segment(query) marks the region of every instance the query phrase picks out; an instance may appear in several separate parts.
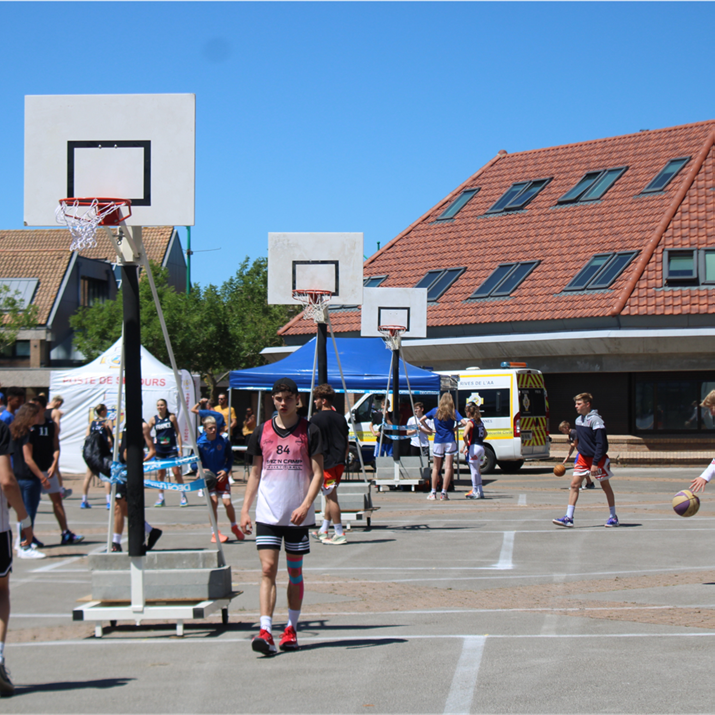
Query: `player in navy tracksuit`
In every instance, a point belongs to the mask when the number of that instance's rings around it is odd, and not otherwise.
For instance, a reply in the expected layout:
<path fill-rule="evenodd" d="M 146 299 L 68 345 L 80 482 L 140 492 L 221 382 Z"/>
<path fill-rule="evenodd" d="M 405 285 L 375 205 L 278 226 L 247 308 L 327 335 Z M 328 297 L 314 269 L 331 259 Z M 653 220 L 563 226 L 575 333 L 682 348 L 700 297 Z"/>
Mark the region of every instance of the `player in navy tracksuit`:
<path fill-rule="evenodd" d="M 614 494 L 609 481 L 613 474 L 610 469 L 610 460 L 607 455 L 608 443 L 605 425 L 597 410 L 590 408 L 593 398 L 590 393 L 581 393 L 574 398 L 576 410 L 578 414 L 575 425 L 577 433 L 579 456 L 574 468 L 573 478 L 570 487 L 569 503 L 566 515 L 559 519 L 552 519 L 554 524 L 564 527 L 573 527 L 574 523 L 573 517 L 582 481 L 589 475 L 600 484 L 607 497 L 610 513 L 609 517 L 605 524 L 606 527 L 618 527 L 619 523 L 616 513 Z"/>

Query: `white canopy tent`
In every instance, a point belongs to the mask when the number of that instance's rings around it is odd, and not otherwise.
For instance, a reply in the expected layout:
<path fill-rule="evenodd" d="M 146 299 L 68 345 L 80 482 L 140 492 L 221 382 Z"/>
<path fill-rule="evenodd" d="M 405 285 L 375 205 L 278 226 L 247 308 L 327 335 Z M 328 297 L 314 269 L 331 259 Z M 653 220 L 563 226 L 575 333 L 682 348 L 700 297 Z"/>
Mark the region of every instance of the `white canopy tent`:
<path fill-rule="evenodd" d="M 86 467 L 82 455 L 82 449 L 88 425 L 93 418 L 93 408 L 102 402 L 108 407 L 108 418 L 112 420 L 113 430 L 116 417 L 122 341 L 120 338 L 113 346 L 89 364 L 79 368 L 51 371 L 50 398 L 60 394 L 64 399 L 60 438 L 60 469 L 69 473 L 85 473 Z M 177 416 L 184 445 L 190 445 L 189 429 L 196 430 L 196 421 L 193 414 L 189 425 L 179 407 L 179 399 L 183 397 L 188 409 L 195 404 L 198 386 L 188 371 L 180 370 L 183 396 L 178 394 L 172 370 L 156 359 L 142 345 L 141 354 L 143 417 L 147 421 L 156 414 L 156 403 L 158 399 L 166 399 L 170 411 Z M 123 409 L 121 416 L 123 422 L 124 414 Z"/>

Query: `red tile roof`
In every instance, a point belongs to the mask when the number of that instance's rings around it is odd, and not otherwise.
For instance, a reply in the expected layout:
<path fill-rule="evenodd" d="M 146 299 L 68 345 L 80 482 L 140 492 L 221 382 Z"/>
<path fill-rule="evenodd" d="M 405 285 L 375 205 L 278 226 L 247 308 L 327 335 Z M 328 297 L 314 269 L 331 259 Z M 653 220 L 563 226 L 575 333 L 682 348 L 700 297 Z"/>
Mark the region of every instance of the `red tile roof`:
<path fill-rule="evenodd" d="M 715 245 L 715 181 L 715 120 L 688 125 L 512 154 L 502 152 L 364 263 L 364 276 L 388 274 L 381 286 L 414 286 L 430 269 L 466 266 L 466 270 L 437 302 L 428 306 L 428 327 L 595 317 L 615 315 L 715 312 L 713 292 L 703 289 L 662 290 L 662 247 Z M 606 291 L 561 292 L 596 252 L 637 250 L 641 253 Z M 466 300 L 501 262 L 536 260 L 542 261 L 523 283 L 508 297 L 476 301 Z M 571 189 L 586 172 L 623 166 L 629 167 L 599 202 L 557 205 L 558 198 Z M 554 178 L 522 211 L 491 215 L 484 214 L 514 182 L 548 177 Z M 660 194 L 638 195 L 672 158 L 691 156 L 691 160 Z M 449 222 L 434 220 L 464 188 L 481 187 L 475 197 Z M 336 332 L 360 331 L 360 313 L 354 312 L 331 312 L 331 321 Z M 313 324 L 296 318 L 281 329 L 283 336 L 315 332 Z M 676 207 L 673 200 L 686 189 L 685 199 Z M 634 288 L 628 280 L 643 273 Z M 678 208 L 671 221 L 668 213 Z M 648 248 L 656 247 L 651 257 Z"/>
<path fill-rule="evenodd" d="M 69 248 L 71 240 L 68 229 L 46 229 L 30 230 L 0 230 L 0 278 L 38 278 L 40 282 L 33 301 L 39 308 L 38 324 L 45 325 L 68 267 L 71 255 Z M 143 241 L 150 259 L 159 263 L 163 260 L 173 232 L 173 227 L 154 227 L 143 229 Z M 86 258 L 101 259 L 111 262 L 116 261 L 116 254 L 104 232 L 100 230 L 97 235 L 97 247 L 81 251 L 81 255 Z"/>

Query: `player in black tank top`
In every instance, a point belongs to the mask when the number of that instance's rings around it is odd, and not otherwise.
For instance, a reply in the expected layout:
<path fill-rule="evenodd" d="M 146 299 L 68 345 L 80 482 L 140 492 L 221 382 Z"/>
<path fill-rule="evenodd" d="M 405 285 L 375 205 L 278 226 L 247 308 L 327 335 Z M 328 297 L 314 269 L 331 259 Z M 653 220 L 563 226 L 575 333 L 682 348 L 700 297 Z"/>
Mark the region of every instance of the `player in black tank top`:
<path fill-rule="evenodd" d="M 166 400 L 160 398 L 157 402 L 157 410 L 158 414 L 151 418 L 148 423 L 150 429 L 155 431 L 155 442 L 156 458 L 160 460 L 180 456 L 182 448 L 182 443 L 179 425 L 176 416 L 169 412 Z M 184 484 L 180 467 L 171 467 L 176 483 Z M 164 490 L 160 490 L 154 507 L 161 507 L 165 506 L 164 495 Z M 158 470 L 157 475 L 157 481 L 166 481 L 167 470 Z M 186 492 L 181 492 L 180 506 L 187 506 Z"/>
<path fill-rule="evenodd" d="M 42 491 L 48 494 L 52 503 L 54 515 L 61 530 L 61 545 L 68 545 L 81 542 L 84 537 L 74 533 L 69 530 L 65 511 L 63 505 L 58 477 L 59 469 L 59 435 L 50 410 L 44 410 L 44 422 L 34 425 L 30 432 L 30 442 L 33 448 L 33 459 L 38 467 L 47 477 L 50 481 L 50 488 Z M 31 401 L 43 408 L 42 402 L 37 398 Z"/>

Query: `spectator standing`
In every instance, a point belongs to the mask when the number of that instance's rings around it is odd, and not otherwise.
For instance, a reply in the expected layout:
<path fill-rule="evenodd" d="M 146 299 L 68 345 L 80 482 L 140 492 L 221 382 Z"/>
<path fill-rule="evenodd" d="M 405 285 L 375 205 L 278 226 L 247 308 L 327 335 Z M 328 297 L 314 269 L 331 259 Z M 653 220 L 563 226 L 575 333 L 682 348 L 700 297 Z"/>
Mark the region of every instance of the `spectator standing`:
<path fill-rule="evenodd" d="M 18 556 L 25 558 L 42 558 L 43 554 L 31 548 L 33 538 L 32 523 L 24 504 L 19 486 L 11 468 L 12 439 L 9 428 L 4 422 L 0 422 L 0 696 L 13 696 L 15 688 L 5 663 L 4 648 L 10 614 L 10 592 L 9 585 L 13 556 L 9 506 L 12 505 L 17 517 L 22 539 Z"/>
<path fill-rule="evenodd" d="M 326 545 L 343 545 L 347 543 L 342 524 L 342 517 L 337 492 L 345 467 L 349 448 L 349 431 L 345 417 L 337 412 L 332 405 L 336 394 L 330 384 L 322 384 L 313 391 L 316 411 L 310 421 L 320 429 L 324 449 L 323 454 L 323 466 L 324 480 L 321 488 L 325 501 L 325 510 L 321 528 L 312 535 Z M 329 524 L 332 520 L 335 536 L 328 538 Z"/>
<path fill-rule="evenodd" d="M 429 457 L 429 442 L 428 435 L 432 432 L 429 428 L 421 424 L 420 420 L 424 414 L 424 406 L 422 402 L 414 402 L 414 415 L 407 420 L 407 433 L 410 437 L 410 456 L 423 456 L 428 459 Z"/>
<path fill-rule="evenodd" d="M 471 402 L 466 405 L 467 422 L 463 436 L 465 456 L 470 470 L 473 489 L 464 496 L 468 499 L 484 499 L 481 471 L 481 462 L 485 454 L 484 442 L 488 433 L 482 420 L 479 407 L 475 403 Z"/>
<path fill-rule="evenodd" d="M 107 448 L 111 450 L 113 443 L 111 421 L 107 419 L 107 408 L 105 404 L 101 403 L 94 408 L 94 418 L 88 426 L 85 437 L 89 437 L 91 433 L 99 433 L 106 442 Z M 88 465 L 83 485 L 83 493 L 80 508 L 85 509 L 92 508 L 88 501 L 88 491 L 92 478 L 97 476 Z M 106 496 L 106 508 L 111 509 L 111 487 L 108 481 L 105 486 Z"/>
<path fill-rule="evenodd" d="M 177 458 L 181 455 L 182 445 L 180 430 L 176 416 L 169 412 L 167 403 L 165 399 L 159 399 L 156 404 L 158 414 L 149 419 L 148 423 L 150 431 L 154 430 L 156 435 L 155 444 L 156 457 L 160 460 Z M 184 484 L 180 466 L 173 466 L 172 472 L 177 483 Z M 159 490 L 158 497 L 154 507 L 164 507 L 164 490 Z M 180 506 L 185 508 L 188 504 L 185 492 L 181 492 Z M 158 480 L 163 482 L 166 478 L 166 469 L 157 471 Z"/>
<path fill-rule="evenodd" d="M 215 474 L 217 478 L 217 484 L 209 492 L 215 516 L 217 523 L 218 499 L 220 495 L 230 522 L 230 528 L 237 540 L 241 541 L 245 538 L 236 521 L 235 510 L 231 501 L 231 487 L 229 479 L 233 462 L 233 455 L 230 443 L 227 438 L 219 434 L 215 417 L 209 415 L 203 420 L 204 431 L 197 443 L 199 454 L 203 468 Z M 229 538 L 218 531 L 219 539 L 223 544 Z M 212 534 L 212 543 L 216 542 L 216 535 Z"/>
<path fill-rule="evenodd" d="M 238 423 L 234 406 L 229 408 L 226 394 L 221 392 L 218 396 L 218 404 L 213 407 L 214 411 L 219 413 L 223 416 L 225 425 L 230 425 L 230 436 L 233 437 L 236 433 Z"/>
<path fill-rule="evenodd" d="M 11 387 L 6 390 L 6 409 L 0 413 L 0 420 L 6 423 L 8 426 L 12 424 L 16 413 L 25 401 L 25 391 L 23 388 Z"/>
<path fill-rule="evenodd" d="M 372 410 L 370 429 L 372 433 L 376 438 L 376 443 L 374 453 L 374 457 L 383 456 L 392 456 L 393 446 L 390 429 L 392 425 L 391 415 L 386 412 L 386 402 L 384 396 L 376 396 L 375 401 L 377 408 Z M 382 442 L 382 447 L 379 446 Z"/>
<path fill-rule="evenodd" d="M 438 407 L 431 410 L 419 420 L 426 428 L 428 419 L 434 419 L 434 433 L 432 483 L 432 488 L 427 500 L 435 500 L 437 487 L 443 460 L 445 464 L 445 471 L 441 494 L 441 500 L 448 500 L 447 492 L 454 473 L 453 461 L 458 449 L 455 432 L 458 423 L 463 422 L 463 417 L 456 411 L 451 393 L 444 392 L 440 399 Z"/>
<path fill-rule="evenodd" d="M 217 426 L 218 433 L 220 434 L 225 431 L 225 421 L 222 414 L 210 408 L 209 400 L 206 398 L 201 398 L 198 403 L 191 408 L 191 411 L 199 416 L 200 426 L 200 434 L 203 429 L 203 422 L 205 418 L 210 416 L 215 419 Z"/>
<path fill-rule="evenodd" d="M 60 451 L 55 422 L 48 416 L 44 408 L 46 397 L 39 396 L 31 400 L 30 404 L 36 404 L 40 409 L 41 420 L 30 429 L 30 442 L 32 450 L 32 458 L 37 466 L 49 481 L 49 487 L 43 487 L 42 493 L 49 495 L 53 507 L 53 511 L 61 531 L 61 545 L 69 545 L 81 542 L 85 537 L 73 533 L 68 528 L 66 515 L 62 501 L 61 488 L 58 480 Z"/>
<path fill-rule="evenodd" d="M 242 432 L 244 439 L 247 443 L 250 436 L 256 428 L 256 417 L 253 411 L 249 406 L 246 410 L 242 426 Z"/>

